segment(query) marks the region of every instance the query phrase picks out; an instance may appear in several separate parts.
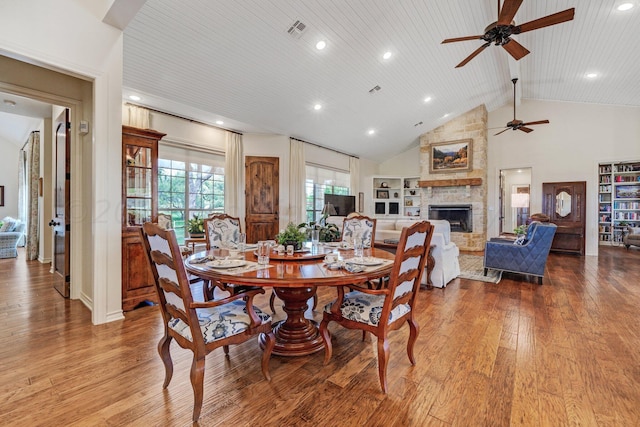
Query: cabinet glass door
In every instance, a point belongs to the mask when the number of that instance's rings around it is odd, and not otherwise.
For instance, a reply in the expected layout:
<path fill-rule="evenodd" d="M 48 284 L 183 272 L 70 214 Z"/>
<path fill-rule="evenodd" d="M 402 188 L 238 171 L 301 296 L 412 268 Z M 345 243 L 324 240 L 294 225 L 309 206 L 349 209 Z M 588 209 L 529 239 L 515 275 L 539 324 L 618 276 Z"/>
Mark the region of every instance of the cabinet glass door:
<path fill-rule="evenodd" d="M 127 216 L 126 220 L 128 226 L 137 226 L 152 220 L 152 152 L 151 148 L 144 147 L 133 145 L 125 145 L 126 171 L 126 202 Z"/>

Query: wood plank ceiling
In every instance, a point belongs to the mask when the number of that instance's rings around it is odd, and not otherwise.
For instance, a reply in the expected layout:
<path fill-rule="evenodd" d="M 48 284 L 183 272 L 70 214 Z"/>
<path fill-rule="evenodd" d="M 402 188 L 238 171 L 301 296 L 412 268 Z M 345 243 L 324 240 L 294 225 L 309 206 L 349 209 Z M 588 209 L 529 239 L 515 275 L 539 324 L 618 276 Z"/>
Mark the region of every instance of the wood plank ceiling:
<path fill-rule="evenodd" d="M 489 111 L 511 103 L 512 95 L 511 74 L 507 52 L 492 45 L 463 68 L 453 67 L 482 44 L 478 40 L 442 45 L 442 39 L 478 34 L 498 16 L 495 0 L 237 0 L 194 0 L 182 3 L 171 0 L 148 0 L 124 32 L 124 94 L 137 93 L 143 97 L 142 104 L 211 123 L 221 118 L 229 128 L 247 132 L 272 132 L 295 137 L 366 158 L 380 161 L 403 151 L 416 143 L 419 136 L 452 118 L 484 103 Z M 532 52 L 516 64 L 522 98 L 636 106 L 640 106 L 640 36 L 640 4 L 625 13 L 614 9 L 622 1 L 604 0 L 525 0 L 515 18 L 519 24 L 575 6 L 575 20 L 513 37 Z M 299 37 L 292 37 L 287 31 L 297 19 L 307 25 Z M 314 47 L 320 38 L 328 43 L 322 52 Z M 587 72 L 597 72 L 599 77 L 589 80 L 584 77 Z M 385 51 L 394 53 L 390 60 L 381 59 Z M 318 112 L 312 108 L 317 102 L 324 106 Z M 368 92 L 377 85 L 382 89 L 372 94 Z"/>

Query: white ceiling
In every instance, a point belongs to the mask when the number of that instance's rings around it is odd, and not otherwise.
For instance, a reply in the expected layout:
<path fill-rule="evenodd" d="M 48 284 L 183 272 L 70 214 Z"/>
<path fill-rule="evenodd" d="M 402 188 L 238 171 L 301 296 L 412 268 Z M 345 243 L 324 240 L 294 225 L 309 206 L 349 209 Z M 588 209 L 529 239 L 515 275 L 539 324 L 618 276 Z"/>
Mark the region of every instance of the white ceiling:
<path fill-rule="evenodd" d="M 496 0 L 210 0 L 179 2 L 172 0 L 148 0 L 125 30 L 124 45 L 124 94 L 139 92 L 150 106 L 157 96 L 163 100 L 162 107 L 180 115 L 185 105 L 192 109 L 187 115 L 210 123 L 219 118 L 251 124 L 252 129 L 284 134 L 371 159 L 384 160 L 417 143 L 418 136 L 446 122 L 445 113 L 453 117 L 484 103 L 489 111 L 511 103 L 512 87 L 508 55 L 501 47 L 491 46 L 463 68 L 453 68 L 483 42 L 477 40 L 441 45 L 444 38 L 483 34 L 485 26 L 497 19 Z M 575 20 L 513 37 L 532 52 L 511 68 L 519 75 L 522 98 L 640 106 L 640 4 L 627 13 L 614 10 L 621 0 L 525 0 L 514 18 L 519 24 L 575 6 Z M 298 19 L 308 26 L 298 40 L 286 31 Z M 326 39 L 328 45 L 322 52 L 315 49 L 317 40 Z M 584 78 L 586 72 L 599 72 L 599 77 L 591 81 Z M 380 58 L 387 49 L 395 55 L 388 61 Z M 325 105 L 321 111 L 312 110 L 315 102 Z M 382 89 L 373 95 L 368 91 L 378 84 Z M 376 135 L 368 136 L 367 129 L 376 129 Z M 247 132 L 250 128 L 239 126 L 235 129 Z M 423 101 L 428 95 L 433 99 L 428 104 Z"/>
<path fill-rule="evenodd" d="M 524 0 L 514 20 L 519 24 L 575 6 L 575 20 L 513 37 L 532 52 L 515 63 L 501 47 L 491 46 L 465 66 L 456 70 L 455 66 L 483 43 L 477 40 L 441 45 L 442 39 L 483 33 L 486 26 L 497 19 L 497 0 L 189 0 L 138 0 L 131 14 L 145 2 L 124 31 L 124 96 L 134 93 L 143 96 L 140 104 L 207 123 L 223 120 L 226 128 L 247 132 L 271 132 L 291 136 L 365 158 L 382 161 L 416 144 L 419 136 L 448 120 L 483 103 L 489 111 L 512 103 L 511 75 L 518 75 L 521 98 L 640 106 L 640 0 L 630 0 L 636 7 L 625 13 L 614 9 L 623 0 Z M 297 19 L 307 25 L 300 38 L 291 37 L 286 31 Z M 322 38 L 328 46 L 320 52 L 313 47 Z M 587 72 L 599 72 L 597 79 L 584 79 Z M 391 60 L 380 58 L 385 51 L 394 52 Z M 368 93 L 376 84 L 382 88 L 376 94 Z M 317 102 L 325 106 L 318 112 L 312 108 Z M 375 128 L 376 134 L 370 137 L 367 130 Z"/>
<path fill-rule="evenodd" d="M 0 141 L 6 141 L 17 146 L 22 147 L 28 139 L 29 133 L 39 128 L 43 118 L 51 117 L 52 113 L 52 106 L 48 104 L 31 99 L 0 92 Z"/>

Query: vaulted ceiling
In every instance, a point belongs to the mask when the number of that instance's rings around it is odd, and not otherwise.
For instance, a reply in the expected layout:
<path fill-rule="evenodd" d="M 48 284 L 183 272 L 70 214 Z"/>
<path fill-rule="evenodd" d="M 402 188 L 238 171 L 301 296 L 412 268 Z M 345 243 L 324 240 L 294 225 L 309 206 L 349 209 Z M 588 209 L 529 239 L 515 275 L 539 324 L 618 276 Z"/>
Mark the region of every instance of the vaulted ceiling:
<path fill-rule="evenodd" d="M 440 44 L 443 39 L 484 33 L 485 26 L 497 20 L 497 0 L 189 0 L 136 0 L 144 4 L 124 29 L 124 97 L 135 93 L 143 98 L 136 103 L 207 123 L 224 122 L 220 127 L 247 132 L 268 132 L 291 136 L 348 153 L 380 161 L 403 151 L 417 143 L 418 136 L 483 103 L 489 111 L 512 103 L 511 76 L 519 77 L 518 90 L 522 98 L 636 106 L 640 106 L 640 36 L 640 2 L 636 0 L 524 0 L 515 17 L 516 25 L 573 7 L 576 17 L 571 21 L 512 37 L 532 52 L 516 63 L 501 47 L 491 46 L 462 68 L 453 68 L 483 43 L 479 40 Z M 299 34 L 291 35 L 288 31 L 297 20 L 306 26 Z M 623 13 L 615 8 L 622 2 L 635 3 L 632 9 Z M 326 48 L 318 51 L 315 46 L 320 39 L 327 42 Z M 585 78 L 586 73 L 598 73 L 594 79 Z M 381 58 L 385 52 L 393 53 L 390 59 Z"/>

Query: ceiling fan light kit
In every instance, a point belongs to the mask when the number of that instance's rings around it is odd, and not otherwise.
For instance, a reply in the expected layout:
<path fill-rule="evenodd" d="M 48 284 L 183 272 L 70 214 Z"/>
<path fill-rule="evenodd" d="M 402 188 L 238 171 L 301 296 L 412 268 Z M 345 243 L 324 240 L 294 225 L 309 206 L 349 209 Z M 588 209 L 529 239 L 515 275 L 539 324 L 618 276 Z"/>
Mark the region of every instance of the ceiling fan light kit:
<path fill-rule="evenodd" d="M 500 9 L 500 0 L 498 0 L 498 20 L 486 27 L 483 35 L 478 35 L 446 39 L 441 43 L 448 43 L 472 40 L 482 40 L 486 42 L 455 67 L 458 68 L 465 65 L 485 49 L 492 44 L 503 47 L 516 61 L 530 53 L 526 48 L 510 37 L 513 35 L 526 32 L 572 20 L 574 18 L 575 8 L 569 9 L 553 14 L 519 25 L 515 25 L 513 18 L 524 0 L 505 0 Z"/>

